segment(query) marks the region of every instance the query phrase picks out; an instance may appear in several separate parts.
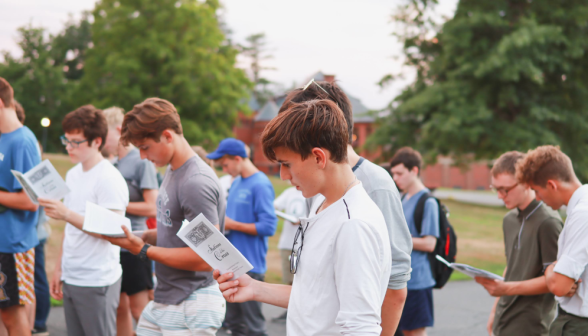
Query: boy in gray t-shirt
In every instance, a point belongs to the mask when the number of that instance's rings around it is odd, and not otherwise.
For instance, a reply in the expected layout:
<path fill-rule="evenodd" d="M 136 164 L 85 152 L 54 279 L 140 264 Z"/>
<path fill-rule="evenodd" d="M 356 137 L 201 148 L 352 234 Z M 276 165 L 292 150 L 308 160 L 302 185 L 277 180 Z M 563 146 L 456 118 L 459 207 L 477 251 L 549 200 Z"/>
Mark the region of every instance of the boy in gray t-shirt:
<path fill-rule="evenodd" d="M 146 230 L 141 239 L 135 236 L 125 228 L 126 238 L 107 238 L 111 242 L 124 248 L 143 259 L 150 259 L 156 261 L 156 274 L 158 281 L 155 291 L 155 299 L 146 306 L 137 325 L 137 335 L 170 334 L 199 334 L 214 335 L 220 327 L 225 315 L 225 301 L 216 282 L 212 279 L 212 270 L 209 265 L 180 239 L 176 235 L 184 219 L 191 220 L 201 213 L 222 230 L 224 226 L 224 218 L 226 201 L 215 172 L 197 156 L 183 136 L 180 118 L 173 104 L 165 100 L 157 98 L 149 98 L 126 114 L 121 130 L 121 140 L 123 144 L 133 143 L 140 151 L 141 155 L 158 166 L 168 166 L 156 203 L 157 209 L 157 230 Z"/>

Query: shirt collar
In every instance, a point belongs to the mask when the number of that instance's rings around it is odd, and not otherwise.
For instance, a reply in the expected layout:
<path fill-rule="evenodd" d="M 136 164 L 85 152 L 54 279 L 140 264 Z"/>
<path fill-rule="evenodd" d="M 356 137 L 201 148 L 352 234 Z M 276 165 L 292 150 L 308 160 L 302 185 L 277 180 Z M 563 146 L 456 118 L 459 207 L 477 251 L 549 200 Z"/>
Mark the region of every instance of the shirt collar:
<path fill-rule="evenodd" d="M 568 203 L 567 209 L 566 212 L 567 216 L 570 216 L 571 213 L 575 207 L 583 197 L 587 194 L 588 194 L 588 185 L 583 185 L 574 192 Z"/>
<path fill-rule="evenodd" d="M 539 203 L 540 202 L 535 199 L 523 210 L 519 210 L 518 218 L 524 218 L 529 215 L 530 212 L 536 209 Z"/>

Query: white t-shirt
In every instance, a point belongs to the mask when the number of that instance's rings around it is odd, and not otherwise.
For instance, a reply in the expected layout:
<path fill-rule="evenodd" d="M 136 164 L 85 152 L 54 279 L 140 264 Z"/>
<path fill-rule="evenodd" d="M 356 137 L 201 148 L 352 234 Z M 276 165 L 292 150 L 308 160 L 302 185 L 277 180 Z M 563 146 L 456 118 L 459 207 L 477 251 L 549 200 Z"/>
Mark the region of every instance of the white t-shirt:
<path fill-rule="evenodd" d="M 288 308 L 287 325 L 288 336 L 337 335 L 358 334 L 365 335 L 381 335 L 381 308 L 385 295 L 391 270 L 391 250 L 385 220 L 377 205 L 372 201 L 360 183 L 352 188 L 340 199 L 318 214 L 314 215 L 324 199 L 321 195 L 314 202 L 311 211 L 311 219 L 301 218 L 301 224 L 305 229 L 303 247 L 294 280 Z"/>
<path fill-rule="evenodd" d="M 571 297 L 556 297 L 556 299 L 563 310 L 571 314 L 582 317 L 588 318 L 588 207 L 588 185 L 584 185 L 574 192 L 568 204 L 567 211 L 567 217 L 563 229 L 560 234 L 558 242 L 558 248 L 557 263 L 554 268 L 554 272 L 564 275 L 577 281 L 582 279 L 578 286 L 576 294 Z"/>
<path fill-rule="evenodd" d="M 306 216 L 307 212 L 306 200 L 302 194 L 303 193 L 294 187 L 290 187 L 283 192 L 274 202 L 274 208 L 283 211 L 288 214 L 299 218 Z M 296 232 L 298 228 L 298 224 L 293 224 L 285 219 L 278 246 L 278 249 L 284 249 L 291 250 L 292 248 Z"/>
<path fill-rule="evenodd" d="M 225 195 L 225 199 L 228 199 L 228 196 L 230 188 L 234 180 L 234 178 L 230 175 L 227 174 L 219 178 L 220 184 L 223 191 Z"/>
<path fill-rule="evenodd" d="M 122 276 L 122 270 L 120 264 L 120 248 L 103 239 L 97 238 L 85 233 L 67 222 L 63 245 L 62 268 L 62 280 L 68 284 L 83 287 L 99 287 L 112 285 Z M 80 163 L 75 166 L 66 174 L 66 183 L 71 192 L 65 196 L 64 203 L 70 210 L 84 216 L 87 200 L 108 209 L 125 211 L 129 201 L 129 194 L 127 185 L 121 174 L 106 158 L 88 171 L 84 172 Z"/>

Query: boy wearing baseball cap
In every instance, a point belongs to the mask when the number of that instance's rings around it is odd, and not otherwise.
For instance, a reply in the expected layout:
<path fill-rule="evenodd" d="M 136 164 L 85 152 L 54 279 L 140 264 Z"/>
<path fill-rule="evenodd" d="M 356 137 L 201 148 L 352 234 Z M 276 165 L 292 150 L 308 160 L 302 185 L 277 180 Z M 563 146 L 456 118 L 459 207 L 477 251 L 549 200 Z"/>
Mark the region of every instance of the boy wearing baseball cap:
<path fill-rule="evenodd" d="M 217 150 L 206 156 L 222 166 L 224 172 L 237 177 L 231 186 L 227 204 L 225 223 L 225 229 L 229 232 L 226 236 L 254 267 L 248 274 L 255 279 L 263 282 L 266 270 L 266 256 L 268 249 L 268 237 L 273 236 L 277 227 L 277 220 L 273 205 L 275 195 L 273 187 L 267 176 L 258 170 L 248 157 L 245 145 L 242 141 L 232 138 L 228 138 L 220 142 Z M 227 303 L 227 312 L 225 322 L 234 336 L 249 335 L 266 335 L 265 324 L 260 302 L 252 301 L 240 303 Z"/>

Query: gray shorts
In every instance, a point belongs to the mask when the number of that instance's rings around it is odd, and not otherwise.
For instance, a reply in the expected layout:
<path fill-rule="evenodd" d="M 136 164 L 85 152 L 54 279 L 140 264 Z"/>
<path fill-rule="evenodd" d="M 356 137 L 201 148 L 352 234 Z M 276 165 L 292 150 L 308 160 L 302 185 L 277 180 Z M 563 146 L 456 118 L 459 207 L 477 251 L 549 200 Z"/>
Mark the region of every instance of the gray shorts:
<path fill-rule="evenodd" d="M 121 279 L 109 286 L 99 287 L 82 287 L 63 283 L 63 304 L 68 334 L 70 336 L 116 336 L 116 318 L 120 297 Z"/>

